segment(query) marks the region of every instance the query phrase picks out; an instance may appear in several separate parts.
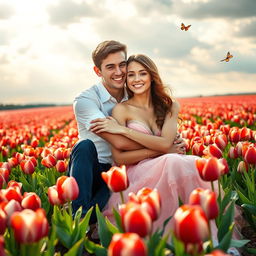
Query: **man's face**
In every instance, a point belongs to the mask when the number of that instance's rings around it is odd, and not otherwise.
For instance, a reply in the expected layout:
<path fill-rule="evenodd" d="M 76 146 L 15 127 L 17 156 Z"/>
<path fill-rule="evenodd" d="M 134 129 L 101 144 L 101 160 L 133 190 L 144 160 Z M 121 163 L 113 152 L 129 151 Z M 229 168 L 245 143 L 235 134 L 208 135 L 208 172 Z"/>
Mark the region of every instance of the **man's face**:
<path fill-rule="evenodd" d="M 126 62 L 125 53 L 121 51 L 120 52 L 112 53 L 108 55 L 106 59 L 103 60 L 101 66 L 101 70 L 97 69 L 97 71 L 95 70 L 98 76 L 100 76 L 105 87 L 110 90 L 121 89 L 123 88 L 126 80 L 127 67 Z"/>

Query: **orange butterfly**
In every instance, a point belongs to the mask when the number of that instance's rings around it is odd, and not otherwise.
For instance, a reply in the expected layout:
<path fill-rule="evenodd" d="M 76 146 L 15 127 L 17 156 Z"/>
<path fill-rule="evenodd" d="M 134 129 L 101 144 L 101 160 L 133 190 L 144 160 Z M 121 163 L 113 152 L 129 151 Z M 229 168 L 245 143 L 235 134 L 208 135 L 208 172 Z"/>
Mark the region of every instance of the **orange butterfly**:
<path fill-rule="evenodd" d="M 231 52 L 228 52 L 226 58 L 221 60 L 222 61 L 230 62 L 228 61 L 234 56 L 229 53 Z"/>
<path fill-rule="evenodd" d="M 192 25 L 185 26 L 184 23 L 181 23 L 181 30 L 183 30 L 187 31 L 191 26 Z"/>

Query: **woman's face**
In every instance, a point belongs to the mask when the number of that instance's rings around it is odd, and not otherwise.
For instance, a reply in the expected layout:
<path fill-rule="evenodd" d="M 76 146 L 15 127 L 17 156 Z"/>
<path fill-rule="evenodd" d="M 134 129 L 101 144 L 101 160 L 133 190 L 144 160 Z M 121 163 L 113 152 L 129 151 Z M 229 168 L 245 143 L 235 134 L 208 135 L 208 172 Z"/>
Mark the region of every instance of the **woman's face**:
<path fill-rule="evenodd" d="M 128 64 L 127 71 L 127 85 L 130 90 L 135 94 L 141 94 L 149 90 L 151 86 L 151 76 L 144 66 L 139 63 L 135 61 L 132 61 L 132 62 Z"/>

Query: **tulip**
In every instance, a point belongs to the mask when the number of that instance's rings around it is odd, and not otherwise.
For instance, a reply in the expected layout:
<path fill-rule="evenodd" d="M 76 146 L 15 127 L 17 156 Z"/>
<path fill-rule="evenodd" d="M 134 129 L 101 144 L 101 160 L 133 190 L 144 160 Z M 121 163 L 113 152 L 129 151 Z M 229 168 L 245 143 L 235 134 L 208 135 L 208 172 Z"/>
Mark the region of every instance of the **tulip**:
<path fill-rule="evenodd" d="M 192 244 L 199 243 L 207 239 L 209 236 L 208 221 L 206 216 L 204 212 L 200 206 L 194 205 L 184 205 L 180 207 L 179 207 L 175 213 L 174 218 L 175 225 L 174 230 L 175 236 L 186 244 L 189 243 L 194 243 Z"/>
<path fill-rule="evenodd" d="M 214 140 L 215 143 L 218 147 L 219 148 L 222 150 L 224 150 L 226 147 L 228 143 L 228 140 L 226 135 L 225 134 L 221 134 L 221 135 L 216 136 Z"/>
<path fill-rule="evenodd" d="M 251 164 L 256 165 L 256 148 L 255 146 L 252 146 L 248 147 L 248 148 L 245 154 L 244 159 L 248 164 Z"/>
<path fill-rule="evenodd" d="M 249 128 L 245 127 L 244 126 L 241 130 L 240 135 L 240 140 L 244 140 L 247 141 L 251 139 L 252 137 L 252 132 Z"/>
<path fill-rule="evenodd" d="M 6 256 L 6 252 L 4 247 L 5 243 L 4 237 L 1 235 L 0 238 L 0 256 Z"/>
<path fill-rule="evenodd" d="M 111 191 L 116 192 L 120 192 L 126 190 L 129 185 L 128 177 L 127 176 L 126 169 L 125 165 L 120 166 L 122 167 L 118 167 L 114 166 L 110 168 L 107 172 L 102 172 L 101 175 L 103 179 Z"/>
<path fill-rule="evenodd" d="M 0 167 L 0 174 L 4 179 L 5 182 L 8 182 L 9 178 L 10 172 L 7 168 Z"/>
<path fill-rule="evenodd" d="M 57 160 L 64 160 L 64 153 L 63 155 L 64 151 L 62 148 L 59 148 L 54 151 L 54 156 L 55 156 Z"/>
<path fill-rule="evenodd" d="M 129 194 L 129 199 L 138 203 L 141 204 L 142 208 L 144 208 L 149 214 L 153 222 L 154 221 L 158 218 L 161 208 L 161 203 L 160 196 L 157 190 L 155 189 L 153 190 L 149 188 L 142 188 L 142 189 L 138 191 L 136 196 L 132 193 Z"/>
<path fill-rule="evenodd" d="M 10 180 L 7 185 L 7 188 L 13 187 L 17 189 L 18 187 L 20 192 L 21 194 L 22 185 L 22 184 L 23 183 L 12 180 Z"/>
<path fill-rule="evenodd" d="M 61 173 L 65 172 L 67 169 L 67 162 L 63 160 L 58 160 L 55 167 L 56 167 L 56 170 Z"/>
<path fill-rule="evenodd" d="M 49 227 L 45 214 L 45 211 L 41 208 L 34 211 L 30 209 L 26 209 L 20 212 L 14 213 L 12 217 L 11 218 L 11 225 L 13 229 L 15 238 L 19 243 L 30 243 L 37 242 L 42 238 L 46 236 L 47 236 Z"/>
<path fill-rule="evenodd" d="M 18 164 L 18 160 L 14 157 L 10 157 L 12 158 L 8 158 L 8 163 L 10 164 L 11 168 L 13 168 L 17 166 Z"/>
<path fill-rule="evenodd" d="M 229 173 L 229 166 L 227 160 L 224 158 L 222 158 L 218 160 L 220 163 L 224 165 L 224 169 L 222 170 L 221 174 L 224 175 Z"/>
<path fill-rule="evenodd" d="M 35 210 L 39 208 L 41 208 L 41 200 L 39 196 L 36 193 L 32 192 L 25 192 L 24 195 L 22 202 L 21 200 L 21 205 L 23 208 Z"/>
<path fill-rule="evenodd" d="M 58 194 L 59 199 L 66 202 L 75 200 L 78 197 L 79 193 L 79 188 L 77 183 L 74 177 L 73 177 L 62 176 L 58 178 L 56 183 L 56 187 Z"/>
<path fill-rule="evenodd" d="M 217 249 L 218 250 L 215 250 L 208 254 L 205 254 L 205 256 L 228 256 L 231 254 L 227 254 L 222 251 Z"/>
<path fill-rule="evenodd" d="M 238 158 L 239 156 L 238 152 L 236 147 L 231 146 L 228 153 L 228 157 L 232 159 Z"/>
<path fill-rule="evenodd" d="M 64 201 L 60 199 L 58 195 L 57 186 L 55 185 L 48 188 L 48 197 L 50 204 L 55 205 L 61 205 L 65 203 Z"/>
<path fill-rule="evenodd" d="M 129 232 L 136 233 L 142 237 L 144 237 L 151 233 L 152 227 L 152 220 L 150 216 L 146 210 L 140 205 L 136 203 L 132 202 L 129 202 L 126 204 L 121 205 L 119 209 L 120 211 L 121 219 L 123 228 L 125 232 Z"/>
<path fill-rule="evenodd" d="M 196 162 L 196 166 L 198 170 L 200 176 L 203 180 L 208 181 L 213 181 L 218 180 L 221 175 L 222 175 L 225 168 L 225 167 L 217 158 L 213 157 L 212 158 L 206 159 L 197 159 Z"/>
<path fill-rule="evenodd" d="M 214 219 L 218 216 L 219 210 L 215 192 L 213 192 L 207 189 L 208 190 L 205 190 L 201 188 L 197 188 L 191 192 L 189 199 L 189 204 L 192 205 L 200 205 L 204 211 L 208 219 Z"/>
<path fill-rule="evenodd" d="M 118 256 L 122 255 L 137 256 L 147 256 L 147 248 L 143 240 L 135 233 L 128 233 L 120 234 L 122 233 L 117 233 L 113 235 L 111 242 L 108 248 L 108 256 Z"/>
<path fill-rule="evenodd" d="M 48 154 L 47 156 L 43 158 L 41 162 L 42 164 L 43 165 L 48 168 L 51 168 L 55 166 L 57 162 L 56 158 L 51 154 Z"/>
<path fill-rule="evenodd" d="M 19 202 L 15 200 L 11 200 L 8 202 L 3 202 L 0 204 L 0 208 L 5 212 L 8 220 L 9 222 L 9 220 L 13 214 L 14 212 L 18 212 L 22 210 L 22 208 Z"/>
<path fill-rule="evenodd" d="M 30 145 L 34 148 L 36 148 L 38 146 L 39 142 L 39 140 L 37 138 L 33 138 L 31 141 Z"/>
<path fill-rule="evenodd" d="M 7 184 L 6 183 L 5 179 L 1 173 L 0 174 L 0 189 L 2 189 L 3 185 Z"/>
<path fill-rule="evenodd" d="M 15 200 L 20 203 L 21 203 L 23 197 L 22 196 L 20 189 L 16 187 L 10 187 L 6 189 L 2 189 L 1 192 L 2 196 L 7 200 L 5 201 Z"/>
<path fill-rule="evenodd" d="M 205 146 L 201 143 L 197 143 L 196 141 L 192 147 L 192 154 L 195 155 L 199 156 L 203 156 L 204 153 L 203 153 L 205 149 Z"/>
<path fill-rule="evenodd" d="M 33 174 L 35 170 L 35 166 L 32 160 L 28 159 L 30 160 L 22 160 L 20 164 L 20 166 L 22 170 L 25 174 Z"/>
<path fill-rule="evenodd" d="M 240 161 L 237 167 L 237 171 L 241 173 L 246 172 L 248 172 L 249 168 L 249 167 L 248 163 L 244 161 Z"/>
<path fill-rule="evenodd" d="M 234 127 L 230 129 L 229 133 L 229 137 L 231 142 L 236 143 L 240 140 L 240 130 L 236 127 Z"/>
<path fill-rule="evenodd" d="M 211 157 L 222 158 L 223 156 L 223 152 L 222 154 L 221 148 L 220 150 L 216 144 L 211 144 L 213 145 L 209 145 L 207 149 L 204 152 L 205 154 L 211 156 Z"/>
<path fill-rule="evenodd" d="M 7 225 L 7 216 L 5 212 L 0 207 L 0 235 L 3 235 L 5 232 Z"/>

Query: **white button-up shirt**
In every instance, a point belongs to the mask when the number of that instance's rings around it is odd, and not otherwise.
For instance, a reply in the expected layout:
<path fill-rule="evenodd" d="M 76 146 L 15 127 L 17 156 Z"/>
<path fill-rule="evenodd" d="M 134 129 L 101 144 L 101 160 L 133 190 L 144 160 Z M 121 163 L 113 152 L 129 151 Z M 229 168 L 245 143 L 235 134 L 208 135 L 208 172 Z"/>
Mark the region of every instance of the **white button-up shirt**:
<path fill-rule="evenodd" d="M 99 83 L 84 91 L 74 99 L 73 107 L 77 123 L 79 136 L 79 141 L 89 139 L 94 143 L 97 150 L 98 155 L 98 159 L 100 163 L 112 163 L 112 158 L 111 151 L 109 143 L 89 130 L 92 120 L 98 118 L 104 118 L 108 116 L 111 116 L 113 107 L 118 103 L 114 97 L 112 97 L 102 83 Z M 122 101 L 127 100 L 128 98 L 126 91 L 125 95 Z"/>

